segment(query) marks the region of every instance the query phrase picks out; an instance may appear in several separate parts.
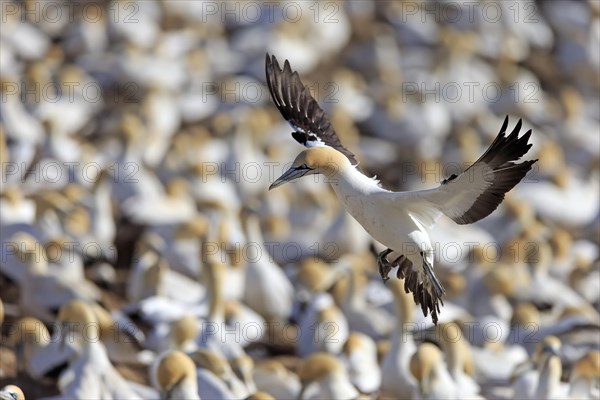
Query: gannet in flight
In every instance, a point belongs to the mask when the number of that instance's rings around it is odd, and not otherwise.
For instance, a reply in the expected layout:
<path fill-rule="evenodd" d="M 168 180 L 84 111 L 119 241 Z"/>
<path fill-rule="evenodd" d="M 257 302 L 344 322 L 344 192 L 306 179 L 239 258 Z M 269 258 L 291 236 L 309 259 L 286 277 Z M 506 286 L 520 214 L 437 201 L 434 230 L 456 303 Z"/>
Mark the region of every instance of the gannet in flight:
<path fill-rule="evenodd" d="M 306 175 L 321 174 L 325 176 L 345 208 L 364 228 L 374 239 L 388 247 L 377 256 L 379 271 L 385 282 L 391 269 L 398 267 L 396 277 L 405 279 L 404 290 L 412 293 L 415 304 L 420 305 L 425 316 L 431 312 L 433 322 L 437 323 L 444 288 L 436 277 L 433 270 L 433 249 L 427 230 L 432 228 L 440 215 L 444 214 L 459 224 L 471 224 L 487 216 L 496 209 L 504 198 L 505 193 L 512 189 L 526 174 L 537 160 L 525 161 L 519 164 L 514 163 L 527 152 L 531 146 L 528 142 L 531 130 L 518 138 L 522 123 L 521 119 L 509 136 L 505 135 L 508 122 L 506 118 L 497 137 L 483 155 L 472 165 L 459 175 L 454 174 L 443 180 L 437 188 L 410 192 L 392 192 L 381 187 L 378 181 L 363 174 L 357 169 L 357 162 L 353 154 L 341 144 L 329 120 L 300 78 L 297 72 L 293 72 L 287 59 L 282 70 L 275 57 L 266 55 L 266 78 L 272 98 L 280 112 L 293 128 L 292 137 L 308 148 L 298 155 L 289 169 L 271 185 L 269 190 Z M 401 254 L 391 262 L 386 257 L 393 252 Z"/>

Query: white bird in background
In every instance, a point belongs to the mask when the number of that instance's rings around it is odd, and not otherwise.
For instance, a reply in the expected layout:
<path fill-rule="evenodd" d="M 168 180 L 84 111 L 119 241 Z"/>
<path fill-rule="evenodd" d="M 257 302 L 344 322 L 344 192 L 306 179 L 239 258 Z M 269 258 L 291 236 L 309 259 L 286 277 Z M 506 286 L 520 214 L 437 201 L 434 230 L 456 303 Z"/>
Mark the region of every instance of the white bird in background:
<path fill-rule="evenodd" d="M 301 389 L 301 384 L 297 375 L 293 372 L 289 370 L 279 361 L 275 359 L 270 359 L 263 361 L 256 366 L 253 371 L 253 379 L 257 387 L 261 391 L 266 392 L 274 396 L 279 399 L 296 398 Z"/>
<path fill-rule="evenodd" d="M 8 385 L 0 389 L 0 400 L 25 400 L 25 397 L 23 392 L 18 386 L 14 385 Z"/>
<path fill-rule="evenodd" d="M 533 304 L 524 302 L 516 306 L 510 323 L 511 328 L 504 342 L 500 341 L 494 343 L 490 342 L 483 343 L 483 347 L 472 346 L 471 349 L 475 371 L 479 381 L 508 382 L 516 366 L 526 361 L 530 357 L 524 347 L 519 344 L 522 337 L 528 337 L 532 332 L 534 333 L 539 330 L 540 322 L 540 317 L 539 312 Z M 470 334 L 469 339 L 474 335 Z"/>
<path fill-rule="evenodd" d="M 207 295 L 209 303 L 209 309 L 205 324 L 202 324 L 202 330 L 197 337 L 196 341 L 199 347 L 208 349 L 221 355 L 230 361 L 245 354 L 239 340 L 226 340 L 225 332 L 229 329 L 239 335 L 241 327 L 232 327 L 226 325 L 225 316 L 225 305 L 224 292 L 226 281 L 226 266 L 213 256 L 206 261 L 203 273 L 206 272 L 206 278 Z"/>
<path fill-rule="evenodd" d="M 315 353 L 307 358 L 300 367 L 298 374 L 302 384 L 301 390 L 297 398 L 300 399 L 353 399 L 358 397 L 359 393 L 351 382 L 346 370 L 341 361 L 331 354 L 323 353 Z"/>
<path fill-rule="evenodd" d="M 365 271 L 363 267 L 364 260 L 359 257 L 347 257 L 349 265 L 348 280 L 348 286 L 341 302 L 340 307 L 347 319 L 351 330 L 364 333 L 375 340 L 383 339 L 389 335 L 393 327 L 393 316 L 383 308 L 376 307 L 368 303 L 366 293 L 367 279 Z"/>
<path fill-rule="evenodd" d="M 450 375 L 456 384 L 457 392 L 460 398 L 474 398 L 480 391 L 480 387 L 473 377 L 474 371 L 473 355 L 471 351 L 471 346 L 463 335 L 460 326 L 455 323 L 445 323 L 437 326 L 437 336 L 440 340 L 444 352 Z"/>
<path fill-rule="evenodd" d="M 435 344 L 425 342 L 420 345 L 410 361 L 410 368 L 411 372 L 419 382 L 420 398 L 425 399 L 459 399 L 457 387 L 448 370 L 441 351 Z"/>
<path fill-rule="evenodd" d="M 294 291 L 292 284 L 281 268 L 271 260 L 263 239 L 259 221 L 257 215 L 249 210 L 246 220 L 246 230 L 249 243 L 255 250 L 256 254 L 249 257 L 245 278 L 244 293 L 244 300 L 246 304 L 266 319 L 277 321 L 287 321 L 292 311 Z"/>
<path fill-rule="evenodd" d="M 403 290 L 402 280 L 398 280 L 391 282 L 390 288 L 393 294 L 396 316 L 396 324 L 391 337 L 391 345 L 382 363 L 382 375 L 381 390 L 383 395 L 398 398 L 414 398 L 417 393 L 417 381 L 410 371 L 409 366 L 411 358 L 417 349 L 413 335 L 414 327 L 414 318 L 415 308 L 410 299 L 410 295 Z"/>
<path fill-rule="evenodd" d="M 19 223 L 30 224 L 34 223 L 36 212 L 36 205 L 34 201 L 25 197 L 18 186 L 11 186 L 5 185 L 0 198 L 0 217 L 3 225 L 7 225 Z"/>
<path fill-rule="evenodd" d="M 158 194 L 154 196 L 149 196 L 142 194 L 130 198 L 123 202 L 122 207 L 125 216 L 135 222 L 151 226 L 171 224 L 183 223 L 195 217 L 196 213 L 195 201 L 188 191 L 188 182 L 183 178 L 177 177 L 168 182 L 165 187 L 164 193 Z"/>
<path fill-rule="evenodd" d="M 90 213 L 92 228 L 95 240 L 105 256 L 115 256 L 113 245 L 116 234 L 116 227 L 113 215 L 113 210 L 110 178 L 107 172 L 103 171 L 98 177 L 93 186 L 93 206 Z"/>
<path fill-rule="evenodd" d="M 562 366 L 561 360 L 559 354 L 561 350 L 561 341 L 555 336 L 546 336 L 538 345 L 537 351 L 532 358 L 536 365 L 536 369 L 527 371 L 521 374 L 513 383 L 514 394 L 514 398 L 521 399 L 551 399 L 566 398 L 568 389 L 565 384 L 561 384 Z M 530 366 L 525 363 L 524 367 Z M 519 369 L 523 368 L 523 366 L 516 368 Z"/>
<path fill-rule="evenodd" d="M 215 227 L 217 234 L 215 239 L 211 238 L 207 243 L 205 248 L 207 253 L 214 253 L 214 256 L 226 264 L 227 285 L 223 286 L 223 299 L 228 299 L 241 300 L 244 294 L 244 290 L 246 269 L 246 250 L 248 249 L 246 236 L 241 225 L 241 223 L 237 217 L 238 213 L 223 209 L 218 212 L 218 216 L 211 215 L 211 219 L 217 217 L 218 221 Z"/>
<path fill-rule="evenodd" d="M 155 363 L 151 371 L 151 378 L 156 388 L 160 391 L 161 399 L 180 399 L 201 400 L 198 391 L 198 384 L 196 376 L 196 366 L 189 356 L 180 351 L 171 351 L 162 355 Z"/>
<path fill-rule="evenodd" d="M 338 355 L 348 337 L 349 333 L 348 323 L 342 311 L 336 306 L 332 297 L 329 293 L 315 293 L 306 307 L 305 311 L 301 316 L 298 322 L 298 331 L 299 337 L 296 342 L 296 352 L 301 357 L 305 357 L 313 353 L 322 351 Z"/>
<path fill-rule="evenodd" d="M 459 224 L 473 223 L 487 216 L 496 209 L 503 199 L 505 194 L 521 181 L 536 160 L 514 163 L 527 152 L 531 146 L 528 142 L 531 131 L 518 138 L 522 124 L 520 120 L 510 135 L 505 136 L 508 123 L 507 117 L 497 137 L 483 155 L 472 165 L 459 175 L 454 174 L 443 180 L 438 188 L 409 192 L 392 192 L 381 187 L 378 181 L 363 174 L 357 168 L 358 162 L 350 151 L 341 145 L 340 141 L 324 112 L 311 95 L 308 87 L 303 85 L 297 72 L 293 72 L 287 59 L 282 70 L 275 57 L 266 55 L 266 78 L 272 98 L 283 117 L 290 123 L 294 130 L 292 137 L 308 148 L 298 155 L 289 169 L 271 185 L 270 189 L 306 175 L 323 173 L 348 212 L 359 222 L 372 237 L 387 247 L 377 258 L 382 279 L 387 280 L 390 272 L 395 269 L 398 278 L 405 278 L 405 290 L 412 292 L 415 303 L 420 304 L 424 315 L 431 313 L 433 322 L 437 323 L 441 300 L 445 291 L 433 271 L 433 250 L 427 229 L 431 229 L 443 213 Z M 395 257 L 391 263 L 386 257 L 391 253 L 395 253 Z"/>
<path fill-rule="evenodd" d="M 351 382 L 359 389 L 361 393 L 373 393 L 377 391 L 381 384 L 381 371 L 377 359 L 377 347 L 375 342 L 371 337 L 359 332 L 351 332 L 342 350 L 342 360 L 347 367 L 350 377 Z"/>
<path fill-rule="evenodd" d="M 87 303 L 81 300 L 73 300 L 62 306 L 58 315 L 58 322 L 62 329 L 62 343 L 74 348 L 76 354 L 71 358 L 67 369 L 61 375 L 58 381 L 58 386 L 64 398 L 104 398 L 141 399 L 110 361 L 104 346 L 98 339 L 100 334 L 98 320 L 92 308 L 91 303 Z"/>
<path fill-rule="evenodd" d="M 246 354 L 244 354 L 231 360 L 230 364 L 233 372 L 238 379 L 241 384 L 240 386 L 241 392 L 235 392 L 234 390 L 234 394 L 239 393 L 238 396 L 245 398 L 250 394 L 255 393 L 257 390 L 256 385 L 253 379 L 254 362 L 251 357 Z"/>
<path fill-rule="evenodd" d="M 198 347 L 196 343 L 196 338 L 200 330 L 200 325 L 197 316 L 190 314 L 184 314 L 187 310 L 183 309 L 177 310 L 178 318 L 171 320 L 167 318 L 157 321 L 151 321 L 153 328 L 148 334 L 144 344 L 147 349 L 151 349 L 159 353 L 169 350 L 180 350 L 188 353 L 195 350 Z M 169 303 L 163 305 L 167 313 L 169 308 Z"/>
<path fill-rule="evenodd" d="M 590 399 L 596 399 L 600 397 L 600 390 L 596 384 L 598 379 L 600 379 L 600 351 L 596 350 L 588 352 L 588 354 L 577 361 L 571 372 L 570 379 L 570 388 L 569 393 L 571 398 Z"/>
<path fill-rule="evenodd" d="M 235 375 L 226 359 L 219 354 L 206 349 L 199 349 L 190 354 L 190 357 L 194 362 L 196 366 L 196 373 L 200 397 L 208 399 L 227 398 L 234 398 L 233 389 L 244 389 L 242 384 Z"/>
<path fill-rule="evenodd" d="M 202 268 L 202 257 L 199 257 L 202 246 L 207 240 L 207 236 L 210 225 L 209 219 L 202 215 L 198 215 L 190 220 L 171 229 L 171 236 L 167 235 L 161 236 L 165 242 L 161 255 L 166 258 L 171 268 L 175 271 L 192 278 L 198 277 Z M 162 231 L 164 227 L 159 226 L 157 231 Z"/>
<path fill-rule="evenodd" d="M 111 362 L 134 365 L 134 366 L 149 365 L 154 361 L 155 355 L 152 351 L 142 348 L 143 333 L 134 328 L 133 323 L 125 317 L 115 313 L 116 318 L 106 309 L 96 303 L 90 305 L 97 319 L 99 330 L 99 337 L 106 349 L 107 355 Z"/>
<path fill-rule="evenodd" d="M 23 280 L 19 282 L 20 290 L 20 305 L 23 311 L 27 314 L 47 322 L 53 321 L 54 317 L 53 312 L 69 301 L 78 298 L 89 300 L 95 300 L 100 294 L 98 290 L 94 285 L 87 281 L 74 283 L 69 274 L 54 274 L 50 266 L 49 257 L 45 247 L 33 236 L 24 232 L 18 232 L 10 237 L 10 243 L 14 248 L 17 258 L 26 270 L 26 274 Z"/>
<path fill-rule="evenodd" d="M 129 271 L 129 278 L 127 282 L 126 295 L 129 301 L 133 303 L 155 295 L 162 294 L 161 279 L 164 275 L 165 263 L 160 257 L 160 252 L 164 246 L 164 241 L 157 235 L 151 233 L 143 235 L 138 242 L 135 252 L 135 257 Z"/>
<path fill-rule="evenodd" d="M 167 91 L 154 87 L 150 87 L 147 96 L 142 105 L 143 114 L 147 122 L 148 127 L 145 150 L 143 155 L 143 159 L 148 166 L 155 168 L 164 158 L 171 144 L 172 137 L 178 129 L 181 122 L 181 113 L 174 100 L 174 96 Z"/>
<path fill-rule="evenodd" d="M 266 322 L 265 319 L 251 308 L 242 302 L 235 300 L 225 300 L 224 314 L 227 325 L 236 330 L 236 332 L 240 333 L 240 337 L 236 341 L 244 348 L 254 343 L 260 342 L 263 340 L 265 333 L 261 327 L 266 326 Z"/>
<path fill-rule="evenodd" d="M 74 351 L 70 348 L 65 346 L 61 346 L 56 334 L 52 336 L 45 325 L 38 319 L 31 317 L 24 317 L 16 321 L 5 343 L 14 346 L 17 359 L 17 370 L 26 371 L 29 376 L 35 379 L 41 379 L 46 376 L 50 376 L 61 371 L 66 365 L 68 359 Z"/>

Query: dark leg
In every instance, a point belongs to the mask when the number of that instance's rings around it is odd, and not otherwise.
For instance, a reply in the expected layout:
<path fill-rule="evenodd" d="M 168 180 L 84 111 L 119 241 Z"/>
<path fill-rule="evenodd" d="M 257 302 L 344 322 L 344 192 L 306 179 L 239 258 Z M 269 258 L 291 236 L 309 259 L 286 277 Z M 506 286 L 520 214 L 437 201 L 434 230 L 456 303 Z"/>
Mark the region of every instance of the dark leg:
<path fill-rule="evenodd" d="M 423 259 L 423 266 L 424 270 L 430 281 L 434 289 L 436 297 L 440 298 L 445 292 L 445 290 L 440 282 L 434 273 L 431 264 L 427 260 L 425 254 L 421 251 L 421 255 Z"/>
<path fill-rule="evenodd" d="M 379 253 L 377 257 L 377 261 L 379 272 L 384 283 L 389 279 L 388 274 L 391 270 L 393 268 L 392 266 L 387 259 L 387 255 L 391 253 L 393 250 L 389 248 Z"/>

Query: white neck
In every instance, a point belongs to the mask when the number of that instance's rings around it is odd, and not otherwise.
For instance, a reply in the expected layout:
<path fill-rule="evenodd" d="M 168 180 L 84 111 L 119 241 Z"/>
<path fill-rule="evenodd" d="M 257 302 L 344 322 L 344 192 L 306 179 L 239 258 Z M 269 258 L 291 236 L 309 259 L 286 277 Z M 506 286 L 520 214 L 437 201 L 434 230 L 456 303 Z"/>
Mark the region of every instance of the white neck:
<path fill-rule="evenodd" d="M 392 342 L 390 350 L 390 354 L 395 353 L 398 358 L 405 359 L 408 365 L 408 361 L 417 348 L 414 339 L 413 333 L 409 329 L 410 324 L 403 325 L 397 324 L 392 333 Z"/>
<path fill-rule="evenodd" d="M 225 266 L 220 264 L 209 266 L 204 267 L 208 275 L 207 295 L 209 299 L 209 311 L 208 320 L 213 323 L 222 324 L 224 321 L 225 314 L 223 292 L 223 278 Z"/>
<path fill-rule="evenodd" d="M 181 399 L 200 400 L 200 397 L 198 393 L 198 389 L 197 384 L 196 377 L 191 378 L 187 376 L 170 394 L 169 399 Z"/>
<path fill-rule="evenodd" d="M 326 397 L 339 398 L 354 398 L 359 394 L 349 381 L 348 377 L 343 374 L 333 373 L 328 376 L 322 379 L 319 382 L 322 388 L 326 388 L 325 389 L 322 394 L 326 395 Z"/>
<path fill-rule="evenodd" d="M 430 381 L 432 390 L 435 395 L 439 396 L 440 393 L 445 393 L 449 392 L 454 393 L 456 390 L 456 384 L 452 378 L 445 364 L 441 363 L 436 365 L 430 373 Z"/>
<path fill-rule="evenodd" d="M 349 283 L 345 297 L 345 306 L 352 308 L 356 308 L 365 307 L 365 298 L 363 290 L 359 290 L 359 285 L 357 281 L 360 278 L 357 276 L 359 272 L 357 271 L 351 265 L 350 270 L 348 275 Z"/>
<path fill-rule="evenodd" d="M 344 195 L 370 194 L 373 193 L 387 191 L 379 186 L 379 182 L 375 179 L 366 176 L 356 169 L 356 167 L 348 165 L 340 167 L 339 171 L 331 176 L 327 181 L 332 187 L 340 199 L 344 199 Z"/>
<path fill-rule="evenodd" d="M 557 392 L 560 382 L 560 378 L 562 371 L 560 360 L 557 356 L 550 356 L 545 361 L 539 376 L 538 386 L 536 392 L 536 396 L 539 398 L 548 398 Z"/>

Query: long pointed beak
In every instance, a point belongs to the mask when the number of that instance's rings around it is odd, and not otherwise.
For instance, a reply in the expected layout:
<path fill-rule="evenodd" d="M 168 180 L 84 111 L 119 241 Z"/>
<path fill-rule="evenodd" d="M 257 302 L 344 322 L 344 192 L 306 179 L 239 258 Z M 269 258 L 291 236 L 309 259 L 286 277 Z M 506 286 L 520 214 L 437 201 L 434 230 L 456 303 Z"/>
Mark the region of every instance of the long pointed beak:
<path fill-rule="evenodd" d="M 282 175 L 270 185 L 269 190 L 273 189 L 286 183 L 293 180 L 300 178 L 310 172 L 313 169 L 303 166 L 297 167 L 292 167 Z"/>

